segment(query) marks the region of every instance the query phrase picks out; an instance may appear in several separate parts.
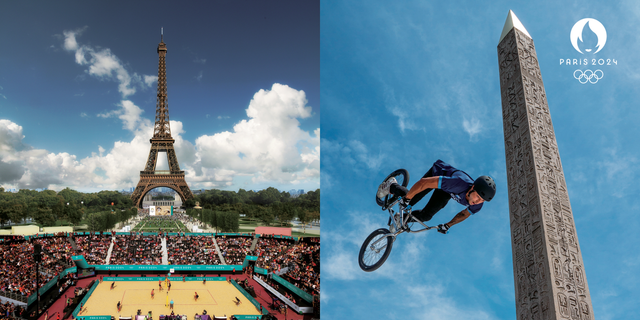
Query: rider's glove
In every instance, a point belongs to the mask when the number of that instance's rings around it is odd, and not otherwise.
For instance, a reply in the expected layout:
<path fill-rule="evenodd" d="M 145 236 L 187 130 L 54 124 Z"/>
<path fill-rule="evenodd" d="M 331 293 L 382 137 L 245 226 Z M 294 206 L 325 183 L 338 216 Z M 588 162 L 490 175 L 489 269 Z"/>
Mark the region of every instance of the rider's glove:
<path fill-rule="evenodd" d="M 437 231 L 443 234 L 447 234 L 448 231 L 450 227 L 448 224 L 441 224 L 437 226 Z"/>

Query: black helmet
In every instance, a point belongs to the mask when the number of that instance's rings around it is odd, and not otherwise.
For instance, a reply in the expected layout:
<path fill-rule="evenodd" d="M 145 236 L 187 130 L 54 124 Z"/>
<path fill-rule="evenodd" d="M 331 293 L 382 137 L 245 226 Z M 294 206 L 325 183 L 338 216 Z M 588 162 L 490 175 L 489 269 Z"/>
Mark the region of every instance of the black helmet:
<path fill-rule="evenodd" d="M 494 181 L 491 177 L 487 176 L 481 176 L 476 179 L 474 183 L 473 182 L 474 189 L 483 200 L 487 201 L 491 201 L 494 196 L 496 192 L 496 186 Z"/>

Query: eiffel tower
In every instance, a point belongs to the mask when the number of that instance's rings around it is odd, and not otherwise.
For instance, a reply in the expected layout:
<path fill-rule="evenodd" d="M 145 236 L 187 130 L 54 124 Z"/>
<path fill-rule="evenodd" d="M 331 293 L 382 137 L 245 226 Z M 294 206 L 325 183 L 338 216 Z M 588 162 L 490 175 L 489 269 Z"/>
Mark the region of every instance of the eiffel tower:
<path fill-rule="evenodd" d="M 185 174 L 180 169 L 175 151 L 173 145 L 175 141 L 172 137 L 170 128 L 167 97 L 166 67 L 165 58 L 167 50 L 166 45 L 163 41 L 163 36 L 161 32 L 161 41 L 158 46 L 157 51 L 159 55 L 159 63 L 156 112 L 153 138 L 150 139 L 151 147 L 144 171 L 140 171 L 140 180 L 131 198 L 137 207 L 141 207 L 143 196 L 153 189 L 159 187 L 167 187 L 172 189 L 178 193 L 183 201 L 194 198 L 185 180 Z M 165 152 L 167 156 L 169 165 L 169 170 L 156 170 L 157 157 L 160 152 Z"/>

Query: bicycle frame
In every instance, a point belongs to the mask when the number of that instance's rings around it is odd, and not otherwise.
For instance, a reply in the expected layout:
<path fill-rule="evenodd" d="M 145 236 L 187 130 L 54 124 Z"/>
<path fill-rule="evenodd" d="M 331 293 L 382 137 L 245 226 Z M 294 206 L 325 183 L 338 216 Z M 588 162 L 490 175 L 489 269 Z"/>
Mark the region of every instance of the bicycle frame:
<path fill-rule="evenodd" d="M 411 214 L 411 210 L 405 210 L 406 207 L 399 203 L 399 210 L 403 215 L 402 226 L 398 226 L 394 218 L 395 212 L 392 208 L 401 201 L 399 197 L 395 201 L 388 205 L 383 207 L 383 211 L 386 209 L 389 213 L 391 221 L 395 227 L 396 231 L 393 233 L 388 234 L 384 236 L 369 245 L 373 246 L 383 239 L 388 237 L 392 237 L 395 242 L 396 236 L 404 232 L 411 233 L 417 233 L 422 232 L 436 228 L 438 226 L 427 226 L 421 221 L 416 218 Z M 416 222 L 424 227 L 423 229 L 413 230 L 406 224 Z M 414 221 L 410 221 L 411 218 Z"/>

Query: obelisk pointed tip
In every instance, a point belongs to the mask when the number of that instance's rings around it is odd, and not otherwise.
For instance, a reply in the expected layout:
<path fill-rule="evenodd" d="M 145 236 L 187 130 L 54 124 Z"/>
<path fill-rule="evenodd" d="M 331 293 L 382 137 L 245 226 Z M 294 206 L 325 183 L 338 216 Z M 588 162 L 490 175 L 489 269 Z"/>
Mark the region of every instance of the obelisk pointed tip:
<path fill-rule="evenodd" d="M 513 12 L 514 11 L 510 10 L 509 11 L 500 39 L 498 43 L 500 43 L 511 29 L 515 28 L 519 30 L 531 38 L 531 36 L 517 17 Z"/>

